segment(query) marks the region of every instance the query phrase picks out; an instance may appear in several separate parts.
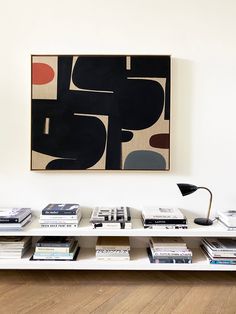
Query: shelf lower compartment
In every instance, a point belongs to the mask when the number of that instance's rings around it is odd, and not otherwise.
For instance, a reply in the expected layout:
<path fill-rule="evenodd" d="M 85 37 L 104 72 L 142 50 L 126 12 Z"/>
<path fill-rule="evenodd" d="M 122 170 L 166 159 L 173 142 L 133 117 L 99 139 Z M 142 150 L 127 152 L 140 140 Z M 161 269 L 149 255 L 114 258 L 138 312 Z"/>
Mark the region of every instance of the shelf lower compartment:
<path fill-rule="evenodd" d="M 214 265 L 210 264 L 205 256 L 200 249 L 193 249 L 193 262 L 190 264 L 156 264 L 150 263 L 145 248 L 132 249 L 130 254 L 132 260 L 128 261 L 97 261 L 95 255 L 95 249 L 87 248 L 81 248 L 76 261 L 33 261 L 29 259 L 33 253 L 33 251 L 29 252 L 23 259 L 0 259 L 0 269 L 41 269 L 70 270 L 164 270 L 197 271 L 236 271 L 236 265 Z"/>

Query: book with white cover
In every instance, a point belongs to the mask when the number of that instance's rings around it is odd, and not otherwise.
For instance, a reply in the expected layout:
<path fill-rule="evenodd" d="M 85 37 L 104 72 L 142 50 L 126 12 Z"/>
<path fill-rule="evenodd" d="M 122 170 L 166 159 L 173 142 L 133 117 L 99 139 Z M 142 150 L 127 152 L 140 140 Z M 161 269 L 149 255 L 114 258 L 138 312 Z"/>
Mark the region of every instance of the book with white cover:
<path fill-rule="evenodd" d="M 129 239 L 128 237 L 98 237 L 96 245 L 96 250 L 130 250 L 130 246 Z"/>
<path fill-rule="evenodd" d="M 236 227 L 236 210 L 228 210 L 226 211 L 218 211 L 218 213 L 219 219 L 229 227 Z"/>
<path fill-rule="evenodd" d="M 208 246 L 213 251 L 220 251 L 225 252 L 229 251 L 232 252 L 236 252 L 236 239 L 228 238 L 206 238 L 202 239 L 204 246 Z"/>
<path fill-rule="evenodd" d="M 187 246 L 186 244 L 181 237 L 153 237 L 150 239 L 150 243 L 153 248 L 161 248 L 165 247 L 172 248 L 187 248 Z"/>
<path fill-rule="evenodd" d="M 151 219 L 185 219 L 185 217 L 184 215 L 179 208 L 173 207 L 146 207 L 146 208 L 142 210 L 142 216 L 144 220 Z"/>

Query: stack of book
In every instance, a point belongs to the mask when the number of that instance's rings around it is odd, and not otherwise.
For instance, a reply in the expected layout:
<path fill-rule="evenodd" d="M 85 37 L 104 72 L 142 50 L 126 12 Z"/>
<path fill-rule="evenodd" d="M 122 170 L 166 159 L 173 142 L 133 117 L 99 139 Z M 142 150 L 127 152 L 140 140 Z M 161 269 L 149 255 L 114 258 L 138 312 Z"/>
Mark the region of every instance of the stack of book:
<path fill-rule="evenodd" d="M 42 210 L 42 214 L 40 216 L 40 220 L 39 220 L 41 227 L 50 227 L 54 228 L 69 227 L 69 228 L 74 227 L 78 227 L 80 221 L 82 216 L 81 210 L 79 204 L 49 204 Z"/>
<path fill-rule="evenodd" d="M 222 264 L 235 265 L 236 263 L 236 239 L 226 238 L 203 238 L 202 241 L 201 247 L 208 260 L 210 264 Z"/>
<path fill-rule="evenodd" d="M 150 245 L 148 249 L 147 247 L 148 256 L 151 263 L 192 263 L 192 251 L 188 248 L 186 244 L 183 240 L 182 238 L 168 237 L 154 237 L 152 238 L 151 238 L 149 243 Z"/>
<path fill-rule="evenodd" d="M 0 237 L 0 259 L 7 259 L 18 258 L 22 258 L 25 253 L 31 248 L 32 242 L 32 238 L 30 237 L 16 236 L 11 236 L 7 237 Z"/>
<path fill-rule="evenodd" d="M 129 238 L 127 237 L 98 237 L 96 245 L 96 259 L 98 260 L 113 261 L 125 261 L 130 260 L 130 249 Z"/>
<path fill-rule="evenodd" d="M 30 222 L 32 217 L 32 213 L 30 208 L 12 208 L 10 209 L 0 209 L 0 230 L 21 230 L 24 226 Z"/>
<path fill-rule="evenodd" d="M 96 207 L 93 211 L 90 220 L 93 226 L 93 228 L 116 229 L 131 229 L 132 227 L 130 211 L 129 207 Z"/>
<path fill-rule="evenodd" d="M 226 211 L 219 211 L 218 214 L 218 218 L 221 223 L 225 226 L 228 231 L 236 231 L 236 210 L 228 210 Z"/>
<path fill-rule="evenodd" d="M 188 229 L 187 220 L 183 213 L 177 208 L 171 208 L 157 207 L 153 208 L 147 208 L 142 211 L 142 215 L 141 215 L 144 228 L 157 229 Z"/>
<path fill-rule="evenodd" d="M 69 261 L 76 260 L 80 248 L 79 247 L 78 241 L 76 240 L 72 237 L 53 237 L 45 236 L 36 242 L 35 247 L 35 251 L 31 259 L 34 260 L 40 260 L 47 261 L 45 260 L 65 261 Z"/>

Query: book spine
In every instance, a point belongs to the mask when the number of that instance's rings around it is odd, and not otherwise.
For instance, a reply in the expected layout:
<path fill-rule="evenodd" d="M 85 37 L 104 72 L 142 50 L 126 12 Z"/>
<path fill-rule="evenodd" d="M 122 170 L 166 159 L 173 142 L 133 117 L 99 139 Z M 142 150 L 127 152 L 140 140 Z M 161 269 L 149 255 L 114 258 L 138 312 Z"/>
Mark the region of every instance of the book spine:
<path fill-rule="evenodd" d="M 46 247 L 57 247 L 61 248 L 62 247 L 69 248 L 71 245 L 71 243 L 35 243 L 35 246 L 38 247 L 43 247 L 41 248 Z"/>
<path fill-rule="evenodd" d="M 187 223 L 186 219 L 144 219 L 144 224 L 148 225 L 151 224 L 185 224 Z"/>
<path fill-rule="evenodd" d="M 45 215 L 66 215 L 64 216 L 69 215 L 77 215 L 78 210 L 42 210 L 42 214 Z"/>
<path fill-rule="evenodd" d="M 58 228 L 65 228 L 63 227 L 67 228 L 71 228 L 78 227 L 78 224 L 40 224 L 41 227 L 50 228 L 55 228 L 53 227 Z"/>
<path fill-rule="evenodd" d="M 0 223 L 19 223 L 20 222 L 18 218 L 0 218 Z"/>

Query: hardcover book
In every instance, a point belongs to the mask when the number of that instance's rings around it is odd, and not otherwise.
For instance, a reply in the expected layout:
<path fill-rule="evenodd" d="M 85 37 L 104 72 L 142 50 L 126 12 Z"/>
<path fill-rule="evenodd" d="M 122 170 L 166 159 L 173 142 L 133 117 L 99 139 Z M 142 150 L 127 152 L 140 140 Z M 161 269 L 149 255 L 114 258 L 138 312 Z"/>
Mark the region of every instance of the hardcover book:
<path fill-rule="evenodd" d="M 78 204 L 49 204 L 42 210 L 42 214 L 45 215 L 76 215 L 78 212 L 80 208 L 80 205 Z"/>
<path fill-rule="evenodd" d="M 19 223 L 32 213 L 30 208 L 10 208 L 8 209 L 0 209 L 0 223 Z"/>
<path fill-rule="evenodd" d="M 130 246 L 129 239 L 128 237 L 98 237 L 96 245 L 96 250 L 130 250 Z"/>
<path fill-rule="evenodd" d="M 71 247 L 74 242 L 74 238 L 73 237 L 57 236 L 45 236 L 38 240 L 35 245 L 38 247 Z"/>
<path fill-rule="evenodd" d="M 208 246 L 214 251 L 229 251 L 236 252 L 236 239 L 226 238 L 205 238 L 201 241 L 203 241 L 203 244 Z"/>
<path fill-rule="evenodd" d="M 229 227 L 236 227 L 236 210 L 228 210 L 226 211 L 219 211 L 218 213 L 219 219 Z"/>
<path fill-rule="evenodd" d="M 142 217 L 146 224 L 146 220 L 147 221 L 150 223 L 156 223 L 160 220 L 166 220 L 166 222 L 169 220 L 176 220 L 176 221 L 172 223 L 186 223 L 186 219 L 184 215 L 180 210 L 181 209 L 176 208 L 152 207 L 148 207 L 150 208 L 145 208 L 142 212 Z"/>

